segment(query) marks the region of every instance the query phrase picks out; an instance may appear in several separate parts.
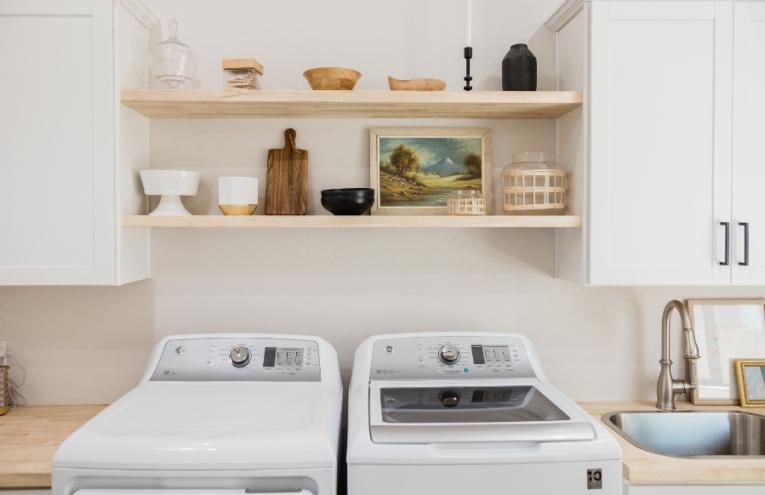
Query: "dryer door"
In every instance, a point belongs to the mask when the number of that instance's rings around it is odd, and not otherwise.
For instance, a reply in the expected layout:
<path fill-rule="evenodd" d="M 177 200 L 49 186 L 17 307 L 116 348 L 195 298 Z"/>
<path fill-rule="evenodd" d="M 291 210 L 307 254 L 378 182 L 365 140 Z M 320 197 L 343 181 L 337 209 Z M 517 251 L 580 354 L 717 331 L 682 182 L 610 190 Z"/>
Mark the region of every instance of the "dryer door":
<path fill-rule="evenodd" d="M 595 438 L 594 432 L 588 420 L 562 401 L 556 402 L 553 390 L 540 390 L 545 386 L 538 382 L 522 384 L 472 383 L 468 385 L 463 381 L 457 386 L 444 386 L 443 382 L 431 385 L 420 383 L 413 385 L 374 383 L 370 387 L 371 436 L 375 443 L 429 443 L 521 441 L 528 442 L 584 440 Z"/>

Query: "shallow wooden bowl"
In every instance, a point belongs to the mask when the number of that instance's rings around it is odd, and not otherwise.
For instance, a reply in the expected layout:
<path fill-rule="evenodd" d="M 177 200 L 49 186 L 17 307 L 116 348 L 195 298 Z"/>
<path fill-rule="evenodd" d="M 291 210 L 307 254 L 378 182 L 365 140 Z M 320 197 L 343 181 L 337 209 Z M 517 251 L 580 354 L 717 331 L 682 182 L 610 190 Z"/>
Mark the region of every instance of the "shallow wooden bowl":
<path fill-rule="evenodd" d="M 389 86 L 391 90 L 396 91 L 444 91 L 446 86 L 446 82 L 439 79 L 432 79 L 424 78 L 409 80 L 398 80 L 389 76 L 388 77 Z"/>
<path fill-rule="evenodd" d="M 326 68 L 319 68 L 308 70 L 303 74 L 313 90 L 353 90 L 357 82 L 362 74 L 357 71 L 350 69 L 331 67 Z"/>

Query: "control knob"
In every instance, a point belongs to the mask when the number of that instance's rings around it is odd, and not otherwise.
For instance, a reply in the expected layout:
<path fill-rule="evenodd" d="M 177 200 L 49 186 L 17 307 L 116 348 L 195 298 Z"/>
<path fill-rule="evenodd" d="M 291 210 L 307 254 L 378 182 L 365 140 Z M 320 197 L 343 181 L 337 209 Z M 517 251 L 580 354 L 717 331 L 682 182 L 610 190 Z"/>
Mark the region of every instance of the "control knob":
<path fill-rule="evenodd" d="M 460 357 L 460 351 L 455 345 L 447 344 L 440 348 L 438 352 L 438 356 L 443 363 L 448 364 L 454 364 L 458 362 Z"/>
<path fill-rule="evenodd" d="M 459 404 L 460 398 L 460 393 L 453 391 L 446 391 L 439 394 L 439 399 L 444 407 L 455 407 Z"/>
<path fill-rule="evenodd" d="M 234 347 L 230 353 L 230 361 L 233 366 L 239 368 L 243 367 L 250 363 L 251 359 L 251 353 L 249 349 L 242 346 L 237 346 L 239 347 Z"/>

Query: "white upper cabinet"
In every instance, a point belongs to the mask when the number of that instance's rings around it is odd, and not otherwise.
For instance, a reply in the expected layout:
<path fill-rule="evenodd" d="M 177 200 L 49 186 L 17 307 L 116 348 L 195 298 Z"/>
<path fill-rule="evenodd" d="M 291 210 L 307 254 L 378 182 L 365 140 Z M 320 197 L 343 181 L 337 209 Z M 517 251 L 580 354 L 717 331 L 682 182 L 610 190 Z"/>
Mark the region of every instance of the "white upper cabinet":
<path fill-rule="evenodd" d="M 734 51 L 733 82 L 734 88 L 733 109 L 733 210 L 732 215 L 734 256 L 732 267 L 734 285 L 765 285 L 765 201 L 763 197 L 763 185 L 765 181 L 765 3 L 734 3 Z M 746 229 L 748 229 L 748 249 L 746 245 Z"/>
<path fill-rule="evenodd" d="M 719 285 L 765 283 L 765 206 L 741 198 L 756 196 L 758 182 L 765 180 L 765 139 L 752 139 L 753 135 L 765 136 L 765 126 L 758 110 L 764 110 L 762 91 L 753 88 L 764 79 L 765 31 L 757 16 L 765 4 L 704 1 L 603 1 L 581 2 L 570 0 L 547 24 L 558 32 L 559 84 L 585 91 L 585 105 L 579 123 L 560 121 L 558 138 L 562 161 L 574 162 L 571 187 L 586 191 L 572 207 L 586 212 L 581 238 L 559 236 L 559 277 L 590 285 Z M 738 265 L 743 262 L 744 221 L 750 224 L 750 266 Z"/>
<path fill-rule="evenodd" d="M 3 75 L 0 79 L 0 285 L 113 285 L 148 277 L 148 234 L 141 240 L 132 243 L 130 252 L 123 250 L 120 224 L 118 143 L 120 139 L 118 95 L 117 91 L 115 6 L 110 0 L 0 0 L 0 65 Z M 139 141 L 148 143 L 148 132 Z M 143 35 L 147 40 L 147 28 L 142 25 Z M 123 261 L 130 268 L 122 269 Z"/>

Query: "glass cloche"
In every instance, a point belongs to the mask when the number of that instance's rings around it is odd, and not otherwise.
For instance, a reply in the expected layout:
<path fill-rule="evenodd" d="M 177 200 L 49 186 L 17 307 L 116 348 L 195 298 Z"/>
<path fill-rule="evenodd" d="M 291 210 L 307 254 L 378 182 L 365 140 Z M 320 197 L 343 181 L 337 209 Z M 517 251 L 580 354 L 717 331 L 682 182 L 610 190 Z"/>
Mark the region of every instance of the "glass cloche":
<path fill-rule="evenodd" d="M 150 54 L 150 62 L 153 77 L 165 83 L 169 89 L 177 89 L 193 79 L 198 63 L 196 56 L 191 52 L 191 48 L 177 38 L 178 22 L 172 18 L 169 22 L 169 38 L 157 44 Z"/>

